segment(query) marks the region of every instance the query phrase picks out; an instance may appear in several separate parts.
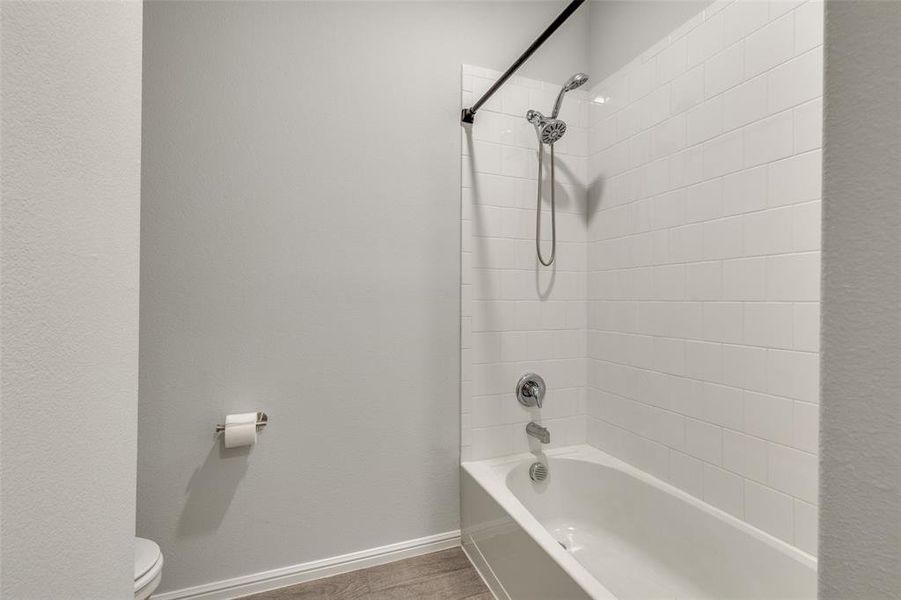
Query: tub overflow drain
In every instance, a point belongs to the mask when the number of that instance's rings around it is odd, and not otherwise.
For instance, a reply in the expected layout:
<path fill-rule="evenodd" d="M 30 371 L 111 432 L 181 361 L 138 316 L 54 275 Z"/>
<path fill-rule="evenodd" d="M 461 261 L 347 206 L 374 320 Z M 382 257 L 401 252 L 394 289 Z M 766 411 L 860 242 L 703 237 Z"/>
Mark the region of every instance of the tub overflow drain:
<path fill-rule="evenodd" d="M 532 481 L 540 482 L 545 480 L 547 476 L 548 472 L 547 467 L 543 464 L 539 462 L 534 462 L 529 468 L 529 475 Z"/>

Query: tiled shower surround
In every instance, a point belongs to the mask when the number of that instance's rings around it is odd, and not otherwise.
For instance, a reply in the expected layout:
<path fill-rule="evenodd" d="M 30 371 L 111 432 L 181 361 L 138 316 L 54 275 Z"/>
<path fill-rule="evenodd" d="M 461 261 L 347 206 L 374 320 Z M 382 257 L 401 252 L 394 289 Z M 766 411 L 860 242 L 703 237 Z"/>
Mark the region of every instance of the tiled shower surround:
<path fill-rule="evenodd" d="M 533 370 L 547 377 L 549 392 L 541 418 L 559 444 L 588 442 L 808 552 L 816 551 L 823 2 L 716 2 L 618 72 L 593 85 L 587 96 L 588 118 L 569 116 L 588 130 L 585 146 L 579 128 L 564 149 L 575 165 L 588 164 L 568 189 L 573 198 L 558 215 L 559 253 L 555 277 L 534 259 L 534 180 L 536 140 L 509 124 L 530 108 L 544 109 L 552 103 L 513 91 L 478 116 L 470 138 L 464 135 L 463 180 L 463 460 L 479 459 L 528 449 L 522 428 L 531 415 L 517 405 L 511 390 L 522 371 Z M 464 69 L 464 95 L 482 88 L 495 74 Z M 531 83 L 552 96 L 560 86 Z M 514 149 L 526 159 L 510 158 Z"/>
<path fill-rule="evenodd" d="M 556 146 L 557 260 L 552 268 L 539 267 L 535 249 L 537 175 L 536 133 L 524 116 L 529 107 L 549 114 L 561 85 L 515 77 L 477 114 L 475 126 L 463 131 L 462 250 L 462 455 L 464 460 L 485 458 L 530 450 L 524 429 L 529 420 L 538 416 L 518 404 L 511 394 L 517 380 L 526 370 L 541 373 L 553 390 L 540 417 L 552 431 L 552 446 L 585 443 L 585 418 L 587 323 L 586 167 L 588 128 L 587 94 L 579 90 L 568 93 L 559 117 L 568 122 L 567 134 Z M 500 73 L 466 66 L 463 71 L 463 103 L 478 98 Z M 549 199 L 545 196 L 542 229 L 544 254 L 551 252 Z"/>

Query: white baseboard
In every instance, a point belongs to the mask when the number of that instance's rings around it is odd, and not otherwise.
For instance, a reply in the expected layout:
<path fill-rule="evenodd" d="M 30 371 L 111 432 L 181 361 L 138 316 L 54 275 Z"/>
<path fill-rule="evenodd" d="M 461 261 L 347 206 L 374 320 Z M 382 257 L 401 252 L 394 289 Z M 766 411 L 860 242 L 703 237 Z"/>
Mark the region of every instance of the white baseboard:
<path fill-rule="evenodd" d="M 399 560 L 450 548 L 460 546 L 460 531 L 456 530 L 443 533 L 338 556 L 191 587 L 152 595 L 150 600 L 229 600 L 246 595 L 267 591 Z"/>

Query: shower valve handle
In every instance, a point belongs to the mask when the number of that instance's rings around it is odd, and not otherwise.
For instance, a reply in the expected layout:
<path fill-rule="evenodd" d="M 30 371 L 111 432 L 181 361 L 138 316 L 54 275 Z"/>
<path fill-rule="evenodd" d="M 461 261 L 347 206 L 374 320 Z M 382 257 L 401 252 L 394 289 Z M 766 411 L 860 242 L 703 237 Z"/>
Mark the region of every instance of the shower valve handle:
<path fill-rule="evenodd" d="M 527 407 L 534 407 L 541 408 L 546 391 L 546 385 L 542 377 L 534 373 L 525 373 L 519 380 L 516 387 L 516 397 L 520 404 Z"/>

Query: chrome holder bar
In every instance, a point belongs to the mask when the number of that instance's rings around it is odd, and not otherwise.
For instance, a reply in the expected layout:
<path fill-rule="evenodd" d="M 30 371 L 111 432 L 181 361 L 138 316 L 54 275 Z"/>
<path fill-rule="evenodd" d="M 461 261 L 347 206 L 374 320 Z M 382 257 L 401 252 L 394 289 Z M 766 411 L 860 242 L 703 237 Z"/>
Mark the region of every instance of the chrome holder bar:
<path fill-rule="evenodd" d="M 268 424 L 268 417 L 266 413 L 262 412 L 257 412 L 256 422 L 256 426 L 258 430 L 264 427 Z M 217 424 L 215 428 L 215 433 L 219 434 L 225 431 L 225 425 L 221 424 Z"/>

